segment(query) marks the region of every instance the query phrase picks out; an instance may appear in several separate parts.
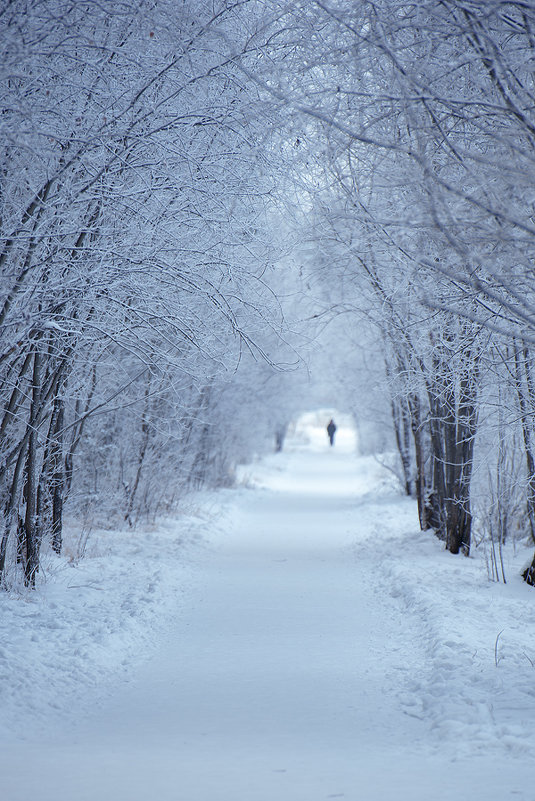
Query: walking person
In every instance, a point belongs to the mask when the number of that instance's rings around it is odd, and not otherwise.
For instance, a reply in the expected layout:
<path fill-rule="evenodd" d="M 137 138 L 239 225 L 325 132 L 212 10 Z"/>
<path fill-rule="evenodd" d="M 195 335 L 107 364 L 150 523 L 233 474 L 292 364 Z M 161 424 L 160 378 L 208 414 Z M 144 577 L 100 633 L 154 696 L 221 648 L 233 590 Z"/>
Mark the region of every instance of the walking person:
<path fill-rule="evenodd" d="M 332 417 L 327 426 L 327 432 L 329 437 L 330 445 L 333 446 L 334 444 L 334 436 L 337 428 Z"/>

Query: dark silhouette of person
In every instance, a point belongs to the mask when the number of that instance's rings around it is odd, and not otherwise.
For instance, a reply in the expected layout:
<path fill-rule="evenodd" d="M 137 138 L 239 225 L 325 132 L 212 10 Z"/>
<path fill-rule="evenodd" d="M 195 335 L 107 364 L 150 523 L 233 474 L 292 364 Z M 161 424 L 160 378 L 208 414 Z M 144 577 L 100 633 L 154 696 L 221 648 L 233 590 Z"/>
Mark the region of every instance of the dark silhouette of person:
<path fill-rule="evenodd" d="M 329 437 L 330 445 L 333 446 L 334 444 L 334 435 L 336 431 L 337 428 L 332 418 L 328 423 L 327 428 L 327 432 Z"/>

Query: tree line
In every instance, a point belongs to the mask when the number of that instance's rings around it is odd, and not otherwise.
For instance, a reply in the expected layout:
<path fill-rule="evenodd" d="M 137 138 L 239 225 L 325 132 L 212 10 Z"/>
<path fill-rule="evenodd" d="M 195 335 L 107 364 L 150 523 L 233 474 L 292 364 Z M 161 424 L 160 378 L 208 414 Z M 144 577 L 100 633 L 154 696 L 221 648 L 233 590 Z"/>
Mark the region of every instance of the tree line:
<path fill-rule="evenodd" d="M 60 551 L 65 502 L 74 513 L 134 524 L 143 515 L 169 511 L 188 488 L 231 482 L 233 465 L 281 433 L 299 398 L 294 385 L 276 366 L 294 366 L 297 319 L 305 316 L 303 279 L 285 258 L 286 234 L 309 246 L 297 250 L 300 265 L 321 289 L 326 309 L 349 315 L 363 331 L 374 330 L 380 346 L 403 487 L 417 499 L 420 528 L 434 531 L 452 553 L 470 553 L 474 518 L 493 546 L 493 575 L 500 577 L 499 553 L 506 538 L 517 531 L 535 540 L 535 469 L 534 96 L 535 9 L 531 2 L 419 0 L 259 2 L 145 0 L 135 4 L 13 0 L 1 8 L 0 301 L 0 579 L 19 571 L 34 585 L 43 537 Z M 285 307 L 300 298 L 294 321 L 285 322 Z M 535 562 L 524 571 L 526 582 L 535 583 Z"/>
<path fill-rule="evenodd" d="M 247 457 L 272 433 L 283 400 L 267 378 L 279 356 L 284 313 L 272 287 L 277 250 L 268 223 L 277 164 L 262 150 L 265 120 L 251 111 L 255 96 L 227 54 L 244 46 L 239 4 L 182 2 L 78 2 L 13 0 L 0 8 L 1 131 L 0 184 L 0 509 L 0 581 L 7 584 L 20 573 L 28 586 L 34 586 L 44 538 L 60 553 L 65 503 L 76 518 L 93 517 L 108 525 L 169 511 L 187 489 L 230 483 L 235 462 Z"/>
<path fill-rule="evenodd" d="M 534 282 L 534 85 L 535 6 L 525 2 L 422 0 L 416 3 L 381 0 L 360 3 L 314 0 L 289 9 L 282 4 L 270 31 L 273 53 L 250 76 L 276 104 L 300 115 L 295 146 L 307 152 L 301 159 L 300 178 L 308 187 L 318 275 L 340 288 L 338 304 L 375 327 L 381 342 L 394 431 L 405 491 L 417 498 L 421 529 L 432 529 L 452 553 L 470 553 L 474 501 L 483 532 L 500 549 L 506 537 L 518 531 L 534 540 L 535 485 Z M 535 561 L 523 572 L 527 583 L 535 583 Z M 499 578 L 499 562 L 495 561 L 492 573 Z"/>

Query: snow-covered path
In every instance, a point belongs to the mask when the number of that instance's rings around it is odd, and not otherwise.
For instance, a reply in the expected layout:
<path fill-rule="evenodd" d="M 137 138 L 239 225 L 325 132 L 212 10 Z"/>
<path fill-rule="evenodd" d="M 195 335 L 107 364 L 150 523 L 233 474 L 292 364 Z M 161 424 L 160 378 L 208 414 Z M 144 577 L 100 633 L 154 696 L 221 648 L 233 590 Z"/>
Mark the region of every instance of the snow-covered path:
<path fill-rule="evenodd" d="M 198 578 L 172 631 L 132 681 L 120 688 L 108 705 L 63 734 L 54 731 L 36 744 L 29 740 L 2 745 L 2 800 L 11 801 L 318 801 L 335 797 L 355 801 L 484 799 L 490 801 L 535 799 L 528 789 L 529 760 L 464 759 L 446 745 L 443 753 L 430 741 L 430 727 L 420 714 L 411 715 L 410 684 L 427 665 L 419 618 L 407 614 L 405 605 L 383 589 L 377 550 L 368 546 L 374 517 L 392 514 L 387 502 L 369 494 L 382 475 L 372 460 L 354 460 L 343 448 L 286 454 L 263 469 L 255 487 L 240 491 L 228 533 L 199 554 Z M 404 505 L 397 503 L 398 526 L 405 524 Z"/>

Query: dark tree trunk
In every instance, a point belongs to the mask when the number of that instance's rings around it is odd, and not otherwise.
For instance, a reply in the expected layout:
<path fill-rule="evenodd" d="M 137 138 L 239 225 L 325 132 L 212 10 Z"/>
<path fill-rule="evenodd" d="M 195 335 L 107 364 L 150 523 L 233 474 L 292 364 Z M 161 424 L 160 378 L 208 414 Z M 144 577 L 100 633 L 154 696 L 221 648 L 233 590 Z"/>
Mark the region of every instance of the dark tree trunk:
<path fill-rule="evenodd" d="M 149 373 L 145 386 L 145 403 L 141 420 L 141 442 L 138 456 L 136 472 L 134 480 L 129 496 L 124 519 L 131 526 L 133 525 L 132 514 L 146 454 L 149 442 L 150 433 L 149 418 L 150 397 L 151 383 L 151 374 Z"/>
<path fill-rule="evenodd" d="M 452 553 L 463 553 L 469 556 L 470 549 L 472 520 L 470 502 L 470 487 L 473 463 L 473 452 L 476 427 L 477 410 L 473 402 L 472 387 L 467 384 L 463 390 L 458 413 L 458 421 L 455 446 L 455 469 L 452 498 L 448 515 L 447 532 L 447 546 Z"/>
<path fill-rule="evenodd" d="M 527 517 L 532 539 L 535 543 L 535 451 L 533 426 L 531 421 L 535 404 L 535 393 L 530 366 L 530 351 L 524 346 L 521 353 L 519 347 L 514 342 L 515 376 L 515 384 L 519 405 L 527 471 L 526 502 Z"/>
<path fill-rule="evenodd" d="M 412 392 L 408 397 L 408 404 L 410 412 L 411 425 L 415 454 L 415 478 L 414 482 L 418 507 L 419 522 L 421 530 L 427 530 L 433 527 L 432 522 L 433 515 L 429 487 L 430 483 L 427 474 L 426 462 L 425 433 L 422 419 L 421 398 Z"/>
<path fill-rule="evenodd" d="M 63 399 L 55 398 L 55 425 L 50 449 L 52 504 L 52 548 L 57 554 L 61 554 L 62 542 L 63 503 L 65 488 L 65 479 L 63 449 L 64 405 Z"/>
<path fill-rule="evenodd" d="M 11 486 L 6 501 L 4 509 L 4 528 L 0 545 L 0 582 L 4 582 L 5 570 L 5 566 L 8 542 L 10 536 L 18 498 L 19 486 L 25 460 L 25 449 L 21 448 L 17 460 L 13 474 Z"/>
<path fill-rule="evenodd" d="M 287 424 L 281 425 L 276 427 L 275 434 L 275 452 L 277 453 L 282 452 L 283 449 L 288 427 Z"/>
<path fill-rule="evenodd" d="M 37 450 L 38 446 L 37 431 L 37 423 L 41 391 L 40 385 L 41 375 L 41 355 L 37 350 L 34 355 L 34 361 L 32 381 L 32 397 L 30 413 L 30 431 L 27 448 L 26 468 L 24 498 L 26 507 L 24 518 L 19 521 L 19 553 L 23 566 L 26 586 L 35 587 L 36 575 L 39 569 L 39 536 L 37 514 L 37 494 L 38 490 L 37 469 Z"/>
<path fill-rule="evenodd" d="M 396 399 L 392 399 L 391 403 L 391 407 L 396 443 L 401 463 L 403 475 L 403 486 L 406 495 L 411 497 L 415 494 L 414 487 L 414 475 L 412 454 L 410 436 L 411 438 L 411 422 L 409 409 L 403 400 Z"/>
<path fill-rule="evenodd" d="M 432 506 L 429 520 L 438 537 L 444 541 L 447 549 L 453 554 L 462 553 L 468 556 L 470 551 L 472 518 L 470 504 L 470 487 L 472 475 L 474 442 L 477 426 L 477 394 L 479 375 L 478 354 L 472 347 L 463 348 L 461 362 L 457 369 L 459 374 L 454 374 L 445 359 L 436 358 L 433 368 L 439 380 L 431 380 L 428 386 L 430 413 L 430 429 L 433 457 L 433 475 Z"/>
<path fill-rule="evenodd" d="M 523 439 L 526 458 L 527 482 L 526 491 L 526 509 L 531 538 L 535 543 L 535 456 L 534 433 L 532 419 L 535 407 L 535 390 L 531 368 L 531 353 L 525 344 L 521 351 L 518 344 L 514 341 L 515 384 L 519 405 Z M 528 585 L 535 586 L 535 555 L 530 565 L 523 571 L 522 576 Z"/>
<path fill-rule="evenodd" d="M 523 578 L 527 584 L 531 586 L 535 586 L 535 554 L 531 563 L 522 573 Z"/>
<path fill-rule="evenodd" d="M 395 368 L 391 366 L 389 357 L 385 354 L 385 372 L 390 385 L 391 407 L 391 413 L 396 443 L 402 470 L 404 491 L 407 496 L 414 497 L 418 491 L 416 486 L 413 450 L 411 444 L 411 431 L 413 431 L 410 402 L 406 392 L 405 382 L 401 381 L 402 391 L 397 388 L 399 376 L 406 375 L 407 369 L 404 357 L 398 348 L 391 343 Z"/>
<path fill-rule="evenodd" d="M 431 471 L 432 477 L 426 500 L 427 514 L 430 529 L 434 529 L 436 534 L 439 539 L 445 540 L 446 536 L 445 532 L 446 516 L 445 504 L 446 494 L 446 468 L 445 453 L 447 430 L 447 420 L 443 405 L 440 401 L 438 394 L 434 396 L 431 392 L 429 399 L 430 411 L 429 427 L 431 450 Z"/>

